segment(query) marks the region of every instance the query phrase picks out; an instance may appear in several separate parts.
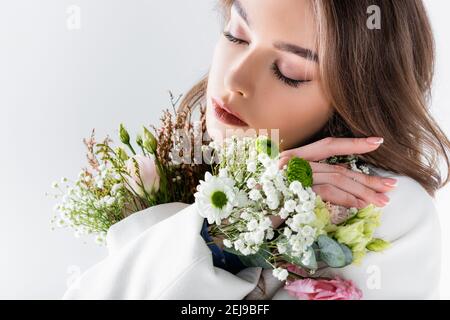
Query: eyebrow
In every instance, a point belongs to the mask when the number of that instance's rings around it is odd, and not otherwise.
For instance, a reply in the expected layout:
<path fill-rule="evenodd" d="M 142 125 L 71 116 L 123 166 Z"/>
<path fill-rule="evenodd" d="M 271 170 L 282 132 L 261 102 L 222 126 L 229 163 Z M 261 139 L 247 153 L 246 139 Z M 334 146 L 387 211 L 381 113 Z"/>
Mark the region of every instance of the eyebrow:
<path fill-rule="evenodd" d="M 280 41 L 277 41 L 272 45 L 276 48 L 281 51 L 289 52 L 306 59 L 311 61 L 318 62 L 318 54 L 309 49 L 305 48 L 292 44 Z M 236 10 L 239 15 L 245 22 L 250 29 L 251 26 L 251 22 L 245 9 L 239 0 L 234 0 L 232 5 Z"/>

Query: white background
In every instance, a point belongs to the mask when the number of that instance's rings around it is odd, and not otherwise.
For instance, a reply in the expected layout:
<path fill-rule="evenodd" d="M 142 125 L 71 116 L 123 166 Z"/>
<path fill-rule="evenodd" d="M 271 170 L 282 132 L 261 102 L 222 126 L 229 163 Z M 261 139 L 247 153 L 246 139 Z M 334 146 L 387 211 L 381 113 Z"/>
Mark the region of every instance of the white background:
<path fill-rule="evenodd" d="M 99 139 L 108 133 L 116 138 L 118 122 L 124 122 L 133 135 L 142 125 L 159 124 L 160 111 L 170 106 L 167 90 L 171 90 L 176 94 L 184 93 L 208 70 L 214 46 L 219 34 L 219 22 L 214 0 L 202 1 L 169 0 L 161 1 L 127 0 L 87 0 L 81 1 L 53 0 L 1 0 L 0 5 L 0 139 L 2 147 L 0 154 L 1 181 L 0 186 L 1 207 L 0 212 L 0 299 L 57 299 L 61 297 L 67 285 L 73 278 L 106 255 L 106 250 L 89 239 L 77 239 L 67 230 L 51 230 L 50 220 L 55 201 L 45 195 L 53 181 L 63 176 L 75 178 L 85 162 L 85 152 L 82 138 L 88 136 L 95 126 Z M 426 0 L 437 40 L 438 61 L 432 110 L 447 134 L 450 135 L 450 62 L 445 58 L 450 56 L 448 32 L 450 28 L 450 2 L 442 0 Z M 449 228 L 450 188 L 446 187 L 439 193 L 436 201 L 441 218 L 443 242 L 442 298 L 450 298 L 449 252 L 450 248 Z M 81 8 L 81 29 L 69 30 L 66 24 L 69 15 L 66 11 L 72 4 Z"/>

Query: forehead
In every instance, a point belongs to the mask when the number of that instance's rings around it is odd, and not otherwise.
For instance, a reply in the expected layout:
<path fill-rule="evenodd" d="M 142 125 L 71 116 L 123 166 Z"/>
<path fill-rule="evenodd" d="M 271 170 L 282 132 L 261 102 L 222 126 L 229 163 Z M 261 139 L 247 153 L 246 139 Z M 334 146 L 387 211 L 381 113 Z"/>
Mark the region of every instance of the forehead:
<path fill-rule="evenodd" d="M 277 41 L 287 42 L 315 49 L 314 42 L 316 35 L 314 14 L 309 0 L 237 0 L 233 2 L 231 10 L 231 16 L 233 21 L 242 21 L 243 28 L 263 41 L 268 41 L 272 42 Z M 241 15 L 245 15 L 250 25 L 248 28 Z"/>

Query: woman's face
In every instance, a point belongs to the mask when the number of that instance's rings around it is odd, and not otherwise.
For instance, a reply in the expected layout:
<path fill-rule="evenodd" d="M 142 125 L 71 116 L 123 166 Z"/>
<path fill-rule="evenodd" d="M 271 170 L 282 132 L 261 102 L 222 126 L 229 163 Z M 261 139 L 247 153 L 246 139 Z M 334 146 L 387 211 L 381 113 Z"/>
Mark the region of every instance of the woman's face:
<path fill-rule="evenodd" d="M 221 140 L 231 132 L 238 135 L 244 132 L 254 132 L 271 134 L 274 129 L 279 129 L 279 138 L 283 140 L 282 149 L 286 150 L 299 145 L 323 128 L 332 113 L 332 108 L 322 89 L 316 53 L 314 19 L 308 0 L 235 0 L 231 10 L 231 18 L 224 31 L 227 35 L 222 35 L 215 48 L 207 89 L 207 110 L 206 119 L 208 134 L 214 140 Z M 216 104 L 211 101 L 215 99 L 224 103 L 229 112 L 216 108 Z M 241 121 L 231 116 L 230 112 L 234 113 Z"/>

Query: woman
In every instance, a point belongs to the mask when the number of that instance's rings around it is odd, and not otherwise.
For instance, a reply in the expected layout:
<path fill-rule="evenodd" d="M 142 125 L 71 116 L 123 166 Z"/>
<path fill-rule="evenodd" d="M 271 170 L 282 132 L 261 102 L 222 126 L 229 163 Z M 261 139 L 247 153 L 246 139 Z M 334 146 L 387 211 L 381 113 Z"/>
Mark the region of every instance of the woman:
<path fill-rule="evenodd" d="M 375 235 L 392 242 L 392 248 L 381 254 L 368 255 L 361 266 L 349 266 L 333 271 L 334 275 L 353 280 L 362 291 L 365 299 L 437 298 L 440 268 L 440 228 L 433 200 L 434 193 L 448 182 L 449 174 L 444 180 L 438 167 L 441 158 L 449 168 L 448 150 L 450 142 L 428 112 L 427 105 L 433 73 L 434 48 L 430 25 L 421 0 L 386 1 L 362 0 L 345 1 L 307 0 L 223 0 L 219 2 L 223 14 L 225 27 L 216 47 L 211 68 L 207 76 L 186 95 L 180 108 L 206 101 L 207 111 L 206 119 L 209 136 L 215 140 L 223 139 L 228 132 L 277 129 L 283 142 L 282 165 L 295 154 L 310 161 L 313 169 L 314 191 L 324 199 L 338 205 L 361 208 L 372 202 L 383 209 L 382 225 Z M 187 205 L 175 203 L 165 207 L 164 215 L 158 215 L 158 207 L 150 208 L 113 226 L 108 233 L 110 256 L 89 270 L 65 294 L 65 298 L 234 299 L 292 299 L 262 268 L 245 268 L 236 273 L 215 267 L 209 250 L 200 234 L 204 220 Z M 379 176 L 367 176 L 336 165 L 324 165 L 317 161 L 339 154 L 359 154 Z M 145 247 L 152 243 L 164 243 L 164 247 Z M 162 258 L 166 263 L 154 264 Z M 179 241 L 172 240 L 175 233 Z"/>

